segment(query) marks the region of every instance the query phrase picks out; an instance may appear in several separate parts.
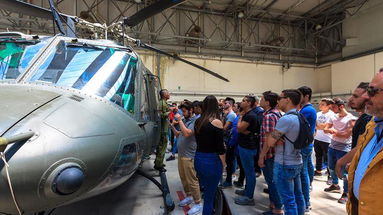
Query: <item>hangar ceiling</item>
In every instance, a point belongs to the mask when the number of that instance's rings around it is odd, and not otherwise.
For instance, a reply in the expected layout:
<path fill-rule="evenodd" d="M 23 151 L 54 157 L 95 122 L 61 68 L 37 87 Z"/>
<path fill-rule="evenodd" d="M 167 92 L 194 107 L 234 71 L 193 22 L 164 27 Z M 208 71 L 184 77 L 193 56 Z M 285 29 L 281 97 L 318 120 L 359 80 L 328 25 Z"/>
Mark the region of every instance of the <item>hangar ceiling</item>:
<path fill-rule="evenodd" d="M 189 0 L 182 4 L 162 12 L 132 28 L 125 29 L 126 34 L 176 54 L 185 54 L 240 58 L 255 61 L 268 61 L 284 63 L 298 63 L 319 64 L 323 58 L 339 55 L 345 43 L 342 37 L 342 21 L 347 17 L 356 14 L 359 10 L 368 0 Z M 121 21 L 123 17 L 130 16 L 147 5 L 152 4 L 156 0 L 55 0 L 58 8 L 62 13 L 78 16 L 90 21 L 108 25 Z M 0 28 L 21 31 L 28 33 L 53 34 L 52 21 L 28 16 L 0 9 Z M 44 0 L 28 0 L 28 2 L 44 7 L 48 7 L 48 2 Z"/>

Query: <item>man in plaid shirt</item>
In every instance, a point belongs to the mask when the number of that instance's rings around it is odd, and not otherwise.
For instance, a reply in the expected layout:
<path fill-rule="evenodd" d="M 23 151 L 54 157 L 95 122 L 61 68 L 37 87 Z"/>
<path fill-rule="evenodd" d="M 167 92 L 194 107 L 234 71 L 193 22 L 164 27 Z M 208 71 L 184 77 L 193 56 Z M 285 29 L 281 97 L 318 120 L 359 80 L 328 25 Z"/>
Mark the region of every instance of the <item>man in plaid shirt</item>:
<path fill-rule="evenodd" d="M 277 103 L 278 99 L 278 94 L 268 91 L 264 92 L 260 102 L 260 105 L 264 110 L 262 123 L 260 135 L 261 151 L 259 156 L 258 165 L 262 168 L 265 179 L 268 185 L 269 190 L 270 208 L 272 210 L 267 213 L 274 214 L 283 214 L 282 206 L 282 202 L 279 195 L 275 184 L 273 181 L 273 175 L 274 157 L 275 149 L 268 146 L 266 142 L 267 138 L 275 128 L 277 122 L 281 116 L 281 113 L 276 108 Z"/>

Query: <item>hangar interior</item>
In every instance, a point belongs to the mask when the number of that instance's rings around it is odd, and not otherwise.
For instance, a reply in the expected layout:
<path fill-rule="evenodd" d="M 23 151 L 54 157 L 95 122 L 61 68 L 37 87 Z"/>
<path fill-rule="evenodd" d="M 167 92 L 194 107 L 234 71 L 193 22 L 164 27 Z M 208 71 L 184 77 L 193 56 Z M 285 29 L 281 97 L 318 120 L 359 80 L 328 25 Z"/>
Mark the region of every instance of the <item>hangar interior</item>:
<path fill-rule="evenodd" d="M 238 99 L 247 94 L 259 94 L 267 90 L 279 92 L 283 89 L 306 85 L 312 87 L 315 97 L 348 95 L 358 82 L 370 80 L 374 73 L 383 66 L 382 41 L 381 33 L 383 28 L 379 23 L 382 17 L 383 2 L 378 0 L 195 0 L 190 0 L 148 19 L 136 26 L 125 31 L 128 35 L 201 65 L 229 79 L 229 83 L 219 80 L 192 67 L 158 54 L 138 49 L 147 68 L 160 77 L 162 86 L 170 90 L 175 101 L 179 101 L 186 97 L 190 99 L 200 99 L 210 93 L 220 97 L 231 96 Z M 57 6 L 60 12 L 81 17 L 89 21 L 110 25 L 154 2 L 150 0 L 57 0 Z M 53 34 L 52 21 L 16 13 L 0 9 L 0 30 L 16 30 L 33 34 Z M 28 0 L 28 2 L 45 7 L 49 4 L 43 0 Z"/>
<path fill-rule="evenodd" d="M 149 18 L 132 28 L 122 28 L 116 24 L 123 19 L 156 2 L 156 0 L 54 0 L 60 13 L 76 16 L 96 25 L 76 26 L 76 34 L 83 38 L 100 39 L 111 39 L 124 44 L 130 43 L 120 35 L 128 35 L 175 55 L 207 68 L 227 78 L 229 82 L 222 81 L 200 70 L 168 57 L 133 46 L 140 55 L 146 67 L 160 78 L 161 85 L 172 93 L 170 101 L 193 100 L 201 100 L 206 96 L 211 94 L 221 98 L 229 96 L 239 101 L 243 96 L 250 94 L 260 95 L 264 91 L 270 90 L 278 93 L 287 88 L 295 88 L 305 85 L 313 88 L 313 103 L 318 103 L 321 97 L 348 97 L 360 81 L 370 81 L 383 65 L 383 27 L 380 22 L 383 18 L 383 1 L 379 0 L 190 0 Z M 26 34 L 53 35 L 58 32 L 52 20 L 19 13 L 17 9 L 9 10 L 0 8 L 0 31 L 19 31 Z M 143 196 L 143 203 L 136 199 L 128 204 L 118 202 L 122 207 L 116 207 L 110 202 L 105 203 L 105 199 L 112 198 L 120 192 L 110 193 L 106 197 L 90 200 L 87 205 L 100 205 L 105 209 L 94 208 L 90 214 L 123 214 L 127 210 L 132 210 L 129 214 L 143 214 L 141 210 L 149 210 L 151 214 L 163 214 L 164 208 L 158 204 L 162 197 L 151 195 L 157 187 L 151 186 Z M 76 203 L 74 212 L 73 208 L 61 208 L 53 214 L 86 214 L 89 210 L 80 203 Z M 327 207 L 316 214 L 332 213 L 343 214 L 345 210 L 335 203 L 329 203 Z M 150 187 L 135 177 L 125 188 L 140 191 L 141 187 Z M 48 8 L 47 0 L 26 0 L 25 2 Z M 182 189 L 174 171 L 170 177 L 174 184 L 169 185 L 175 189 Z M 137 196 L 135 192 L 130 192 L 123 201 L 129 201 Z M 263 202 L 254 212 L 258 214 L 267 204 Z M 183 210 L 178 208 L 174 214 L 183 214 Z M 105 33 L 105 26 L 112 26 L 107 33 Z M 319 208 L 320 203 L 313 203 Z M 136 208 L 133 213 L 132 204 Z M 8 0 L 0 3 L 5 5 Z M 242 211 L 237 214 L 247 214 Z M 323 197 L 315 194 L 318 198 Z"/>

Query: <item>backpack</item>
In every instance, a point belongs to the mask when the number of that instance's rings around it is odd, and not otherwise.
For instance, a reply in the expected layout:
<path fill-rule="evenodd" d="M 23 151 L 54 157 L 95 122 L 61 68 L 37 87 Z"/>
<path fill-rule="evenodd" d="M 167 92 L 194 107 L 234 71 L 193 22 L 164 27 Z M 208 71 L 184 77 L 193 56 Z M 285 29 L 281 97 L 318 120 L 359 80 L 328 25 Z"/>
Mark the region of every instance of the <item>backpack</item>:
<path fill-rule="evenodd" d="M 297 139 L 294 141 L 289 140 L 284 134 L 284 138 L 286 139 L 293 144 L 295 149 L 301 149 L 305 148 L 314 141 L 314 137 L 311 131 L 309 123 L 303 115 L 303 114 L 296 112 L 291 112 L 286 114 L 293 114 L 297 116 L 298 116 L 299 124 L 299 133 Z"/>

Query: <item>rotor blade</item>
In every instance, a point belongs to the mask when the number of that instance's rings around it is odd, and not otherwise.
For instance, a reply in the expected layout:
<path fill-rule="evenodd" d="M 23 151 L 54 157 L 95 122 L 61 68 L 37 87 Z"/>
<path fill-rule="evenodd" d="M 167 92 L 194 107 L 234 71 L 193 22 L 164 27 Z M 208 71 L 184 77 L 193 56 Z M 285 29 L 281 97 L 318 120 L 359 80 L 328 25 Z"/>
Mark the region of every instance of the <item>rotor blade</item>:
<path fill-rule="evenodd" d="M 63 25 L 58 13 L 55 8 L 54 5 L 53 1 L 52 0 L 48 0 L 52 14 L 54 18 L 56 24 L 60 32 L 64 35 L 66 35 L 66 33 L 64 29 Z"/>
<path fill-rule="evenodd" d="M 174 55 L 171 54 L 158 49 L 144 43 L 139 43 L 139 46 L 146 49 L 168 56 L 181 61 L 185 63 L 195 67 L 202 70 L 211 75 L 227 82 L 229 82 L 229 80 L 222 76 L 210 70 L 196 64 L 186 60 L 178 56 Z"/>
<path fill-rule="evenodd" d="M 187 0 L 160 0 L 142 9 L 133 15 L 129 17 L 125 17 L 124 20 L 124 24 L 128 25 L 129 27 L 133 27 L 135 26 L 146 19 L 153 16 L 162 11 L 182 3 L 186 1 Z"/>
<path fill-rule="evenodd" d="M 29 3 L 24 2 L 17 0 L 0 0 L 0 8 L 11 12 L 24 14 L 30 16 L 43 18 L 48 19 L 52 19 L 52 14 L 51 10 L 42 7 Z M 72 18 L 72 19 L 75 17 L 60 13 L 61 16 L 67 18 L 65 19 Z"/>

